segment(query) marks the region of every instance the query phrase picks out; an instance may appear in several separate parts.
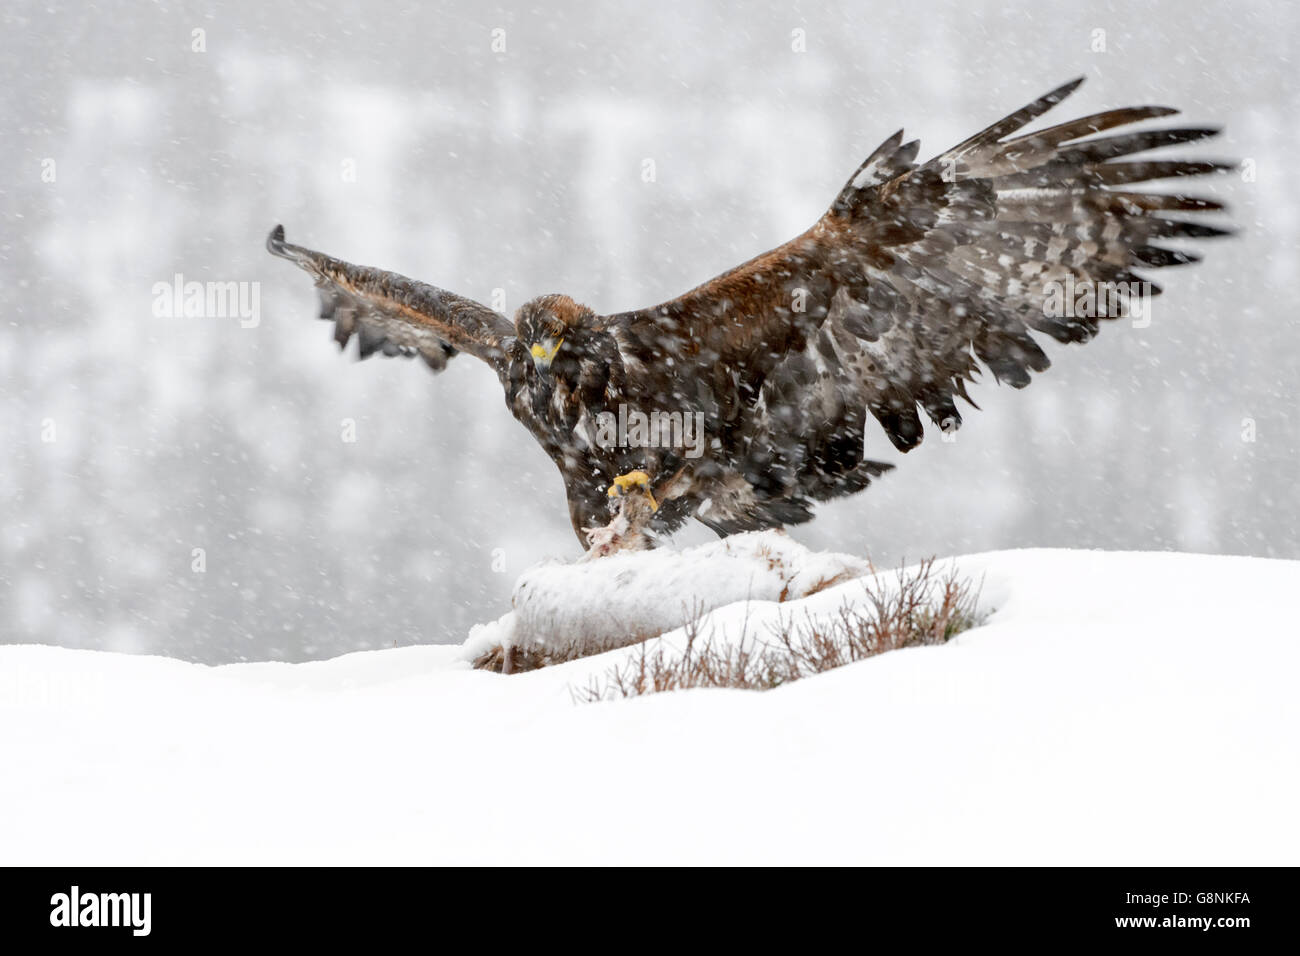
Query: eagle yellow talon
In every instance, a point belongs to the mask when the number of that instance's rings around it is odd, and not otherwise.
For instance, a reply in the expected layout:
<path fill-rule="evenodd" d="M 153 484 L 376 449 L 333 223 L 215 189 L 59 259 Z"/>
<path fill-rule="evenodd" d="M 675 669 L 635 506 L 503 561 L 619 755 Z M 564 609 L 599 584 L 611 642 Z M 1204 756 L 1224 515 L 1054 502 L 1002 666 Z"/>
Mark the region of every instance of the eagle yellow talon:
<path fill-rule="evenodd" d="M 635 470 L 616 477 L 608 489 L 607 493 L 610 498 L 617 497 L 632 488 L 643 488 L 653 511 L 658 511 L 658 506 L 651 489 L 651 479 L 645 471 Z"/>

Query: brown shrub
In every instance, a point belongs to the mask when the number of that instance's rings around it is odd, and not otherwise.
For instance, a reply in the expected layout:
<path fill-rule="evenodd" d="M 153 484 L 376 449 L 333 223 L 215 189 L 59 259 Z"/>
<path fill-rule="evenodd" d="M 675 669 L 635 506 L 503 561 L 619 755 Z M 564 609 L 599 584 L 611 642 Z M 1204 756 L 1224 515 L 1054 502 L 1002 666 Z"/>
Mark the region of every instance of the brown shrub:
<path fill-rule="evenodd" d="M 700 637 L 704 613 L 696 613 L 684 627 L 686 646 L 680 655 L 653 642 L 642 643 L 634 657 L 572 692 L 576 700 L 587 702 L 632 697 L 654 692 L 705 687 L 765 690 L 895 649 L 940 644 L 981 622 L 977 608 L 978 590 L 951 570 L 940 576 L 931 558 L 910 571 L 899 570 L 895 582 L 878 576 L 862 579 L 862 599 L 844 603 L 833 617 L 818 619 L 807 613 L 801 625 L 794 615 L 783 615 L 762 639 L 748 635 L 747 619 L 737 642 Z"/>

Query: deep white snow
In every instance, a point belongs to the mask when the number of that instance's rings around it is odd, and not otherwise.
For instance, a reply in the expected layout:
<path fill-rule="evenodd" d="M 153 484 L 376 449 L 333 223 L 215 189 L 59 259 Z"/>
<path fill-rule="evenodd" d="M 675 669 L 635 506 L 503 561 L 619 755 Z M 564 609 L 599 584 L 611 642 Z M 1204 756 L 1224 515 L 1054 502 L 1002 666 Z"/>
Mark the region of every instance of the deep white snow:
<path fill-rule="evenodd" d="M 465 659 L 473 660 L 492 647 L 503 645 L 558 650 L 578 644 L 605 648 L 634 643 L 643 637 L 663 634 L 708 611 L 732 605 L 773 610 L 780 601 L 799 610 L 809 606 L 798 600 L 825 590 L 830 584 L 857 579 L 873 572 L 869 561 L 844 554 L 812 551 L 781 531 L 735 535 L 683 550 L 666 547 L 650 551 L 618 553 L 592 561 L 549 561 L 523 572 L 512 590 L 512 610 L 496 621 L 472 628 L 464 647 Z M 730 613 L 716 616 L 719 623 L 729 621 Z"/>
<path fill-rule="evenodd" d="M 1178 554 L 1032 550 L 958 558 L 961 571 L 982 580 L 989 622 L 942 647 L 897 651 L 771 692 L 695 691 L 601 704 L 574 704 L 569 691 L 634 651 L 625 650 L 507 678 L 468 669 L 463 647 L 436 646 L 360 653 L 318 663 L 199 666 L 166 659 L 34 646 L 0 646 L 0 864 L 291 863 L 660 863 L 681 862 L 1169 864 L 1294 864 L 1300 856 L 1297 672 L 1300 562 Z M 799 602 L 725 607 L 713 615 L 725 635 L 779 613 L 834 609 L 861 584 L 850 583 Z"/>

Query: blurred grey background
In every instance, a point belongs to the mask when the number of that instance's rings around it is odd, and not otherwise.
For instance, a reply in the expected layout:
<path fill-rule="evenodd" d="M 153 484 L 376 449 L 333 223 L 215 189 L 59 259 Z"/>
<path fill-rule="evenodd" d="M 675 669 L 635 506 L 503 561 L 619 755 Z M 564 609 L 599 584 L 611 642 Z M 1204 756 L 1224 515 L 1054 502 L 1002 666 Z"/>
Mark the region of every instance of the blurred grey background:
<path fill-rule="evenodd" d="M 387 267 L 486 301 L 499 289 L 510 312 L 532 295 L 561 290 L 603 312 L 664 300 L 796 234 L 819 216 L 862 158 L 900 125 L 931 155 L 1079 73 L 1090 81 L 1049 119 L 1144 102 L 1179 106 L 1189 122 L 1226 124 L 1225 136 L 1189 153 L 1252 160 L 1252 175 L 1221 177 L 1202 189 L 1229 201 L 1242 237 L 1207 245 L 1204 264 L 1161 273 L 1167 290 L 1145 330 L 1118 323 L 1085 349 L 1046 345 L 1056 366 L 1021 394 L 985 381 L 956 443 L 929 440 L 867 493 L 829 507 L 792 534 L 811 546 L 870 554 L 879 565 L 927 556 L 1033 546 L 1186 550 L 1300 558 L 1296 393 L 1297 205 L 1296 4 L 1191 2 L 557 3 L 515 9 L 483 3 L 7 3 L 0 40 L 3 117 L 0 363 L 4 447 L 0 478 L 0 628 L 3 640 L 155 653 L 208 662 L 318 658 L 358 649 L 462 640 L 469 626 L 507 611 L 513 577 L 537 560 L 578 555 L 556 470 L 507 412 L 493 374 L 465 356 L 437 379 L 415 362 L 340 358 L 306 276 L 264 253 L 266 231 L 283 221 L 292 240 L 362 263 Z M 258 283 L 260 321 L 154 315 L 154 284 L 184 280 Z M 874 424 L 866 436 L 872 456 L 899 460 Z"/>

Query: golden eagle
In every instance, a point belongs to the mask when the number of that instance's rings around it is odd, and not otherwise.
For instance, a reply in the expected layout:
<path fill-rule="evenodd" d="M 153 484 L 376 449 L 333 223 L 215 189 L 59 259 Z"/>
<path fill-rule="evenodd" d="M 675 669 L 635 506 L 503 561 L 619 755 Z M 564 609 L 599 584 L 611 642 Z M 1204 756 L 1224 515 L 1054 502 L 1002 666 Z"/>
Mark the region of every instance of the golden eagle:
<path fill-rule="evenodd" d="M 1132 191 L 1132 184 L 1226 170 L 1224 163 L 1130 157 L 1152 149 L 1200 140 L 1218 131 L 1199 127 L 1099 133 L 1178 112 L 1147 105 L 1101 112 L 1032 133 L 1013 135 L 1076 90 L 1081 78 L 1047 94 L 923 165 L 916 162 L 920 144 L 895 133 L 864 161 L 820 220 L 801 235 L 664 304 L 605 316 L 563 295 L 546 295 L 523 304 L 513 321 L 474 301 L 394 273 L 352 264 L 288 243 L 280 225 L 268 237 L 269 250 L 313 275 L 341 348 L 356 334 L 360 355 L 419 355 L 436 373 L 461 351 L 477 357 L 497 372 L 508 407 L 556 463 L 564 480 L 572 524 L 584 546 L 611 541 L 589 533 L 610 521 L 613 497 L 633 514 L 614 535 L 618 547 L 695 518 L 722 535 L 808 521 L 815 503 L 856 492 L 892 466 L 865 458 L 864 430 L 870 414 L 898 450 L 908 451 L 922 440 L 921 410 L 944 432 L 962 424 L 956 401 L 983 363 L 997 379 L 1019 389 L 1050 364 L 1030 330 L 1063 342 L 1087 342 L 1107 319 L 1160 291 L 1131 270 L 1193 262 L 1198 257 L 1158 241 L 1221 236 L 1228 230 L 1166 214 L 1215 212 L 1221 204 L 1193 196 Z"/>

